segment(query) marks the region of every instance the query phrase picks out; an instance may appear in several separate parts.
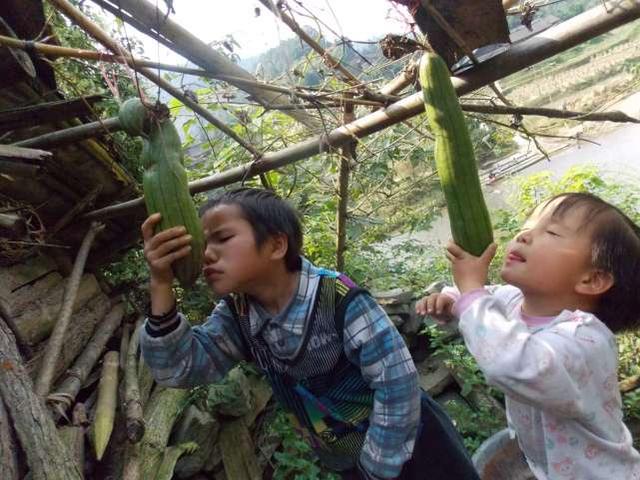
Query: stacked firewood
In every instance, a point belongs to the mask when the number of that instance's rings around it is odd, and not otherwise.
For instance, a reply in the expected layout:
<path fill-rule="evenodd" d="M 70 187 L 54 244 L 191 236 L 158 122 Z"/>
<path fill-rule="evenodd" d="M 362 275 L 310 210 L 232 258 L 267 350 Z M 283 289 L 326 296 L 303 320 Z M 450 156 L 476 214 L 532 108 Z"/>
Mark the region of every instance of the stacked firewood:
<path fill-rule="evenodd" d="M 94 275 L 81 272 L 81 251 L 70 275 L 65 278 L 51 260 L 39 256 L 0 270 L 0 476 L 3 480 L 32 479 L 78 479 L 82 478 L 167 479 L 175 478 L 260 479 L 277 443 L 273 438 L 264 443 L 263 412 L 272 396 L 265 379 L 243 365 L 230 372 L 224 382 L 191 390 L 165 388 L 155 385 L 148 369 L 141 360 L 138 339 L 143 317 L 120 296 L 109 296 Z"/>

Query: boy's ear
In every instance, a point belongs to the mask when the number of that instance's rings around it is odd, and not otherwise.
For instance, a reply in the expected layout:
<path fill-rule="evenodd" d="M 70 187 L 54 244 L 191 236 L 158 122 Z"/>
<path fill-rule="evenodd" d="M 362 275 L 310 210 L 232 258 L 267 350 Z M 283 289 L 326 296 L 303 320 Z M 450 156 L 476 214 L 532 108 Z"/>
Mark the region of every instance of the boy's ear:
<path fill-rule="evenodd" d="M 270 240 L 270 244 L 271 250 L 270 255 L 271 259 L 275 260 L 279 260 L 284 258 L 287 252 L 288 248 L 288 239 L 287 235 L 282 233 L 278 233 L 271 236 Z"/>
<path fill-rule="evenodd" d="M 614 276 L 609 272 L 597 269 L 593 269 L 584 275 L 575 288 L 577 293 L 585 295 L 599 295 L 603 294 L 611 288 L 614 284 Z"/>

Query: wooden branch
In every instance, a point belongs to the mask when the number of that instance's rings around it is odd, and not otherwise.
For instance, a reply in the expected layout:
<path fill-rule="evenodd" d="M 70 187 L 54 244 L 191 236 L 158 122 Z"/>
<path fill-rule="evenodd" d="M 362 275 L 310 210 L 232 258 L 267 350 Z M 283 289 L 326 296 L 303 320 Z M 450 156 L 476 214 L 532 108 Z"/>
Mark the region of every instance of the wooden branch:
<path fill-rule="evenodd" d="M 330 68 L 340 73 L 344 82 L 353 86 L 359 87 L 363 91 L 365 99 L 372 99 L 385 103 L 391 100 L 383 95 L 369 90 L 365 87 L 359 79 L 347 69 L 334 57 L 301 28 L 295 20 L 280 9 L 276 5 L 272 0 L 259 0 L 262 4 L 291 29 L 295 34 L 315 51 L 319 54 L 321 60 Z"/>
<path fill-rule="evenodd" d="M 104 355 L 100 381 L 98 389 L 98 396 L 92 429 L 94 446 L 97 460 L 101 460 L 105 451 L 112 433 L 115 419 L 115 413 L 117 405 L 118 377 L 119 363 L 119 353 L 116 351 L 109 351 Z"/>
<path fill-rule="evenodd" d="M 82 476 L 70 455 L 67 448 L 61 440 L 51 417 L 40 397 L 35 394 L 33 385 L 18 352 L 14 337 L 4 322 L 0 318 L 0 395 L 6 406 L 21 445 L 26 455 L 32 478 L 40 480 L 81 480 Z"/>
<path fill-rule="evenodd" d="M 623 8 L 607 2 L 607 7 L 600 5 L 546 30 L 544 38 L 534 37 L 518 44 L 501 54 L 452 79 L 453 84 L 459 96 L 465 95 L 498 79 L 509 75 L 620 26 L 640 18 L 640 2 Z M 258 162 L 251 162 L 215 175 L 191 182 L 189 186 L 192 194 L 215 189 L 298 161 L 346 144 L 355 137 L 360 138 L 370 135 L 419 114 L 424 111 L 423 93 L 417 92 L 383 109 L 378 110 L 323 135 L 311 138 L 277 152 L 264 154 Z M 90 212 L 82 217 L 86 219 L 103 219 L 126 215 L 145 206 L 143 198 L 133 200 Z"/>
<path fill-rule="evenodd" d="M 55 326 L 47 345 L 41 369 L 36 380 L 36 393 L 42 397 L 46 397 L 49 392 L 53 378 L 54 371 L 58 356 L 62 347 L 62 342 L 69 323 L 77 290 L 88 254 L 93 241 L 98 233 L 104 229 L 104 225 L 93 222 L 84 238 L 75 261 L 72 273 L 68 281 L 63 303 L 58 320 Z"/>
<path fill-rule="evenodd" d="M 640 119 L 629 116 L 623 112 L 619 111 L 595 112 L 591 113 L 587 112 L 580 112 L 547 108 L 503 106 L 495 105 L 483 105 L 464 103 L 460 105 L 464 111 L 477 113 L 507 115 L 522 115 L 543 116 L 549 118 L 558 118 L 579 121 L 608 121 L 622 123 L 640 123 Z"/>
<path fill-rule="evenodd" d="M 357 141 L 355 138 L 353 141 L 343 146 L 340 158 L 340 168 L 338 189 L 339 191 L 339 199 L 337 213 L 336 269 L 338 271 L 344 271 L 344 256 L 346 248 L 346 237 L 347 209 L 349 197 L 349 188 L 350 166 L 351 162 L 356 158 L 356 151 Z M 347 103 L 344 108 L 343 123 L 348 124 L 355 120 L 354 107 L 353 103 Z"/>
<path fill-rule="evenodd" d="M 4 480 L 18 480 L 21 478 L 19 469 L 18 456 L 18 446 L 15 439 L 15 432 L 1 396 L 0 397 L 0 477 Z"/>
<path fill-rule="evenodd" d="M 223 55 L 217 52 L 189 31 L 169 18 L 151 2 L 143 0 L 111 0 L 98 2 L 101 4 L 112 3 L 119 12 L 114 14 L 140 30 L 140 24 L 164 37 L 171 42 L 170 48 L 200 67 L 212 73 L 254 81 L 254 77 L 248 72 L 232 62 Z M 230 79 L 229 82 L 248 93 L 259 102 L 265 105 L 278 102 L 278 96 L 262 89 L 251 85 L 238 83 Z M 287 114 L 310 129 L 317 129 L 319 125 L 318 121 L 303 111 L 287 111 Z M 130 16 L 124 16 L 120 14 L 120 9 Z M 130 22 L 131 18 L 135 19 L 137 24 Z"/>
<path fill-rule="evenodd" d="M 49 230 L 48 235 L 50 238 L 68 225 L 82 212 L 92 205 L 95 200 L 102 190 L 102 186 L 99 184 L 89 192 L 70 210 L 66 212 L 64 216 L 58 220 L 54 226 Z"/>
<path fill-rule="evenodd" d="M 221 131 L 231 138 L 257 158 L 261 155 L 254 147 L 245 141 L 230 128 L 220 121 L 211 113 L 186 96 L 175 87 L 152 71 L 143 67 L 139 67 L 128 57 L 123 57 L 126 58 L 130 67 L 140 73 L 184 104 L 196 113 L 203 117 Z M 101 29 L 84 15 L 82 12 L 72 5 L 66 0 L 50 0 L 50 3 L 57 9 L 86 31 L 90 35 L 95 38 L 106 47 L 117 55 L 121 55 L 123 49 Z"/>
<path fill-rule="evenodd" d="M 67 372 L 68 375 L 56 391 L 47 397 L 47 401 L 52 404 L 59 403 L 63 403 L 65 408 L 69 408 L 74 401 L 81 388 L 103 352 L 109 340 L 120 325 L 124 314 L 124 305 L 121 303 L 117 303 L 100 323 L 96 329 L 91 339 L 84 350 L 76 360 L 72 367 Z"/>
<path fill-rule="evenodd" d="M 144 435 L 145 427 L 137 373 L 137 355 L 139 340 L 140 329 L 143 328 L 143 321 L 141 318 L 137 323 L 135 331 L 131 338 L 127 354 L 127 359 L 125 369 L 125 393 L 126 425 L 127 436 L 130 442 L 134 444 L 140 441 Z"/>
<path fill-rule="evenodd" d="M 62 121 L 91 114 L 90 107 L 99 101 L 103 100 L 105 96 L 101 94 L 97 94 L 66 100 L 48 102 L 41 104 L 11 109 L 4 110 L 0 112 L 0 131 L 9 131 L 45 123 Z M 0 44 L 9 45 L 2 40 L 7 39 L 12 42 L 23 42 L 10 37 L 0 36 Z"/>
<path fill-rule="evenodd" d="M 35 149 L 22 148 L 11 145 L 4 145 L 0 144 L 0 159 L 9 160 L 17 160 L 28 164 L 37 165 L 41 165 L 44 161 L 49 159 L 52 157 L 52 153 L 47 151 Z"/>
<path fill-rule="evenodd" d="M 97 136 L 96 135 L 122 130 L 118 117 L 114 117 L 107 119 L 98 121 L 72 127 L 61 130 L 48 133 L 14 143 L 13 146 L 27 148 L 44 148 L 51 149 L 57 147 L 66 145 Z"/>

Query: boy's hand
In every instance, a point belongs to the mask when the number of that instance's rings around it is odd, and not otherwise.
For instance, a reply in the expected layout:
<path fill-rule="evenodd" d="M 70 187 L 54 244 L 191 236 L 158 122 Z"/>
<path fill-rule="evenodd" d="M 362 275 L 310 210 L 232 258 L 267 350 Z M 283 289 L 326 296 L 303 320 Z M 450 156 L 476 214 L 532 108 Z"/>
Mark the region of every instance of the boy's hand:
<path fill-rule="evenodd" d="M 486 286 L 489 266 L 496 252 L 497 247 L 495 243 L 490 244 L 482 254 L 481 256 L 477 257 L 467 252 L 452 241 L 448 242 L 446 255 L 452 265 L 452 271 L 456 285 L 462 294 L 475 289 L 482 288 Z"/>
<path fill-rule="evenodd" d="M 151 281 L 157 285 L 166 285 L 170 286 L 173 282 L 174 276 L 171 266 L 173 262 L 188 255 L 191 249 L 190 243 L 192 238 L 191 235 L 186 234 L 186 230 L 184 226 L 175 227 L 165 230 L 154 235 L 155 226 L 160 222 L 161 216 L 158 212 L 147 218 L 141 227 L 144 244 L 144 254 L 150 270 L 150 275 Z"/>
<path fill-rule="evenodd" d="M 431 315 L 439 324 L 447 323 L 453 319 L 452 312 L 452 307 L 455 302 L 453 298 L 448 295 L 440 293 L 434 293 L 422 298 L 416 304 L 415 309 L 417 314 L 422 315 Z"/>

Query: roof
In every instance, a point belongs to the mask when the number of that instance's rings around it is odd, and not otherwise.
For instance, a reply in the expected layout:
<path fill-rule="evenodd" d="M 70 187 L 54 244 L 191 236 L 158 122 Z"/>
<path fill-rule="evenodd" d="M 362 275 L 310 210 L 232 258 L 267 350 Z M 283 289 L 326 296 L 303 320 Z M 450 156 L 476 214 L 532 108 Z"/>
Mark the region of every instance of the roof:
<path fill-rule="evenodd" d="M 25 217 L 29 230 L 29 235 L 18 242 L 0 242 L 0 264 L 13 262 L 35 252 L 43 244 L 58 246 L 45 246 L 47 253 L 63 254 L 73 257 L 88 227 L 86 222 L 79 221 L 79 217 L 84 211 L 135 198 L 140 194 L 137 182 L 122 166 L 122 158 L 107 134 L 37 150 L 15 148 L 12 144 L 44 134 L 95 121 L 93 106 L 103 98 L 99 95 L 76 99 L 67 99 L 58 91 L 54 72 L 50 65 L 31 55 L 6 48 L 0 48 L 0 63 L 3 73 L 0 79 L 0 196 L 0 211 L 11 211 Z M 4 0 L 0 5 L 0 29 L 2 33 L 22 38 L 36 38 L 45 28 L 42 2 L 38 0 Z M 120 242 L 124 248 L 137 241 L 140 221 L 139 214 L 132 214 L 121 218 L 108 220 L 104 231 L 96 245 L 95 252 L 103 251 L 102 247 L 108 244 L 110 253 L 115 253 L 114 245 Z M 93 261 L 102 262 L 109 256 L 93 255 Z"/>

